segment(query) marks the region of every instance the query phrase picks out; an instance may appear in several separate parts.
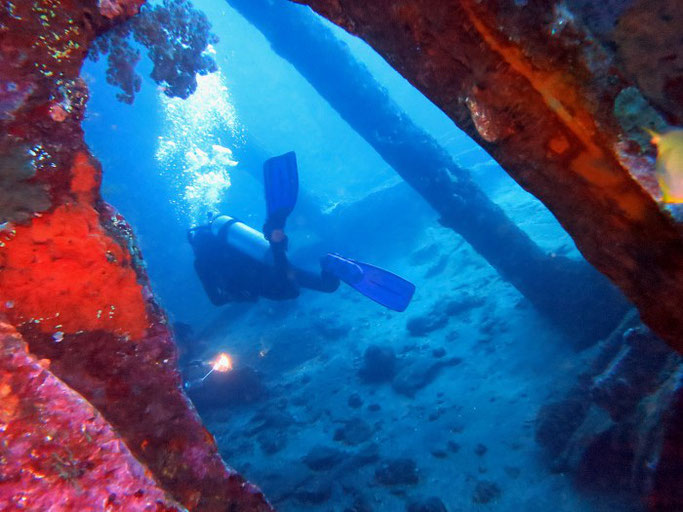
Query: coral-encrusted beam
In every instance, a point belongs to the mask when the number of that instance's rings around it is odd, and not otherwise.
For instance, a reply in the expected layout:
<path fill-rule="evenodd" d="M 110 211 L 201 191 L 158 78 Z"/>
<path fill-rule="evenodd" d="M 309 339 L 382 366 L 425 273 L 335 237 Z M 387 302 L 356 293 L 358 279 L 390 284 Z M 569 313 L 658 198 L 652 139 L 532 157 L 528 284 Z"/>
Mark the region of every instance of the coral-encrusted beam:
<path fill-rule="evenodd" d="M 222 462 L 215 443 L 181 389 L 175 346 L 164 314 L 154 300 L 131 228 L 99 195 L 101 169 L 84 144 L 81 127 L 88 91 L 78 74 L 94 36 L 137 12 L 142 0 L 12 0 L 0 5 L 0 174 L 0 317 L 20 333 L 29 349 L 11 334 L 0 334 L 0 509 L 47 510 L 64 499 L 68 510 L 172 510 L 182 507 L 198 511 L 268 512 L 273 510 L 261 493 Z"/>
<path fill-rule="evenodd" d="M 483 146 L 519 184 L 543 201 L 570 234 L 587 260 L 616 283 L 638 308 L 644 321 L 673 347 L 683 352 L 683 245 L 682 230 L 633 176 L 652 174 L 652 164 L 643 159 L 638 146 L 625 140 L 614 112 L 618 95 L 630 85 L 614 66 L 609 54 L 573 23 L 562 2 L 497 0 L 412 0 L 367 2 L 363 0 L 296 0 L 309 5 L 334 22 L 366 40 L 401 73 L 451 117 L 455 123 Z"/>

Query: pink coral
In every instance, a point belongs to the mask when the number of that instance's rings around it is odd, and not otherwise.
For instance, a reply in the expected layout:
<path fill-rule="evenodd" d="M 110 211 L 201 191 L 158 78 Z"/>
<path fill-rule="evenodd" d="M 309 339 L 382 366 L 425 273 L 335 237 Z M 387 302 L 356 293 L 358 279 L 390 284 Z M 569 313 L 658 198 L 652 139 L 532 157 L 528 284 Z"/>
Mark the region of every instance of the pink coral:
<path fill-rule="evenodd" d="M 0 429 L 3 433 L 0 472 L 0 510 L 92 510 L 96 502 L 103 508 L 132 511 L 178 511 L 183 509 L 159 487 L 150 474 L 133 456 L 121 439 L 96 409 L 49 371 L 49 361 L 37 359 L 27 351 L 27 345 L 9 325 L 0 322 Z"/>
<path fill-rule="evenodd" d="M 122 16 L 129 17 L 138 13 L 140 7 L 144 2 L 146 0 L 98 0 L 98 7 L 101 14 L 107 18 L 112 19 Z"/>

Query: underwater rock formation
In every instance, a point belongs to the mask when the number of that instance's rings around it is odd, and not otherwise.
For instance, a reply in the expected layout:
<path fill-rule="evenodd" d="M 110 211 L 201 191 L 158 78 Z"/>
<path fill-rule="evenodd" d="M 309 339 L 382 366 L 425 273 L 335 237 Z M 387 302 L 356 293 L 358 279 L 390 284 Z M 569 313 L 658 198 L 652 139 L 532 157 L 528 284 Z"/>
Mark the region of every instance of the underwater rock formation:
<path fill-rule="evenodd" d="M 370 439 L 373 433 L 373 427 L 365 421 L 359 417 L 353 417 L 348 420 L 343 422 L 345 424 L 334 432 L 334 440 L 350 446 L 358 445 Z"/>
<path fill-rule="evenodd" d="M 572 473 L 580 487 L 594 491 L 611 493 L 620 492 L 648 503 L 650 510 L 667 511 L 683 509 L 683 496 L 680 491 L 683 411 L 680 406 L 683 395 L 683 360 L 649 330 L 630 318 L 601 344 L 575 385 L 564 397 L 542 406 L 537 417 L 536 440 L 545 449 L 555 471 Z"/>
<path fill-rule="evenodd" d="M 486 504 L 496 500 L 501 496 L 501 491 L 498 485 L 494 482 L 482 480 L 477 482 L 472 498 L 472 501 L 477 504 Z"/>
<path fill-rule="evenodd" d="M 327 28 L 305 12 L 283 2 L 268 2 L 264 0 L 227 0 L 230 4 L 266 36 L 275 51 L 295 66 L 297 70 L 358 134 L 362 136 L 389 165 L 440 214 L 440 223 L 459 234 L 507 280 L 532 302 L 538 310 L 567 332 L 578 348 L 590 345 L 608 334 L 618 323 L 628 305 L 606 279 L 588 265 L 555 255 L 546 254 L 479 189 L 466 170 L 458 166 L 437 142 L 402 112 L 372 75 Z"/>
<path fill-rule="evenodd" d="M 648 499 L 650 509 L 661 512 L 679 509 L 683 509 L 683 488 L 680 484 L 683 471 L 681 448 L 683 444 L 683 372 L 679 372 L 678 380 L 674 385 L 673 396 L 668 409 L 663 418 L 662 432 L 664 432 L 656 470 Z"/>
<path fill-rule="evenodd" d="M 378 483 L 386 486 L 413 485 L 417 484 L 419 480 L 418 470 L 415 461 L 409 458 L 385 459 L 377 468 L 375 472 L 375 478 Z"/>
<path fill-rule="evenodd" d="M 396 371 L 396 356 L 394 350 L 390 347 L 382 347 L 375 345 L 370 345 L 364 352 L 362 367 L 358 371 L 359 376 L 365 383 L 378 383 L 391 380 L 394 376 Z"/>
<path fill-rule="evenodd" d="M 666 0 L 624 2 L 630 5 L 620 16 L 615 18 L 615 29 L 605 37 L 606 43 L 615 45 L 615 51 L 620 67 L 637 85 L 647 99 L 661 111 L 668 123 L 679 126 L 683 125 L 683 76 L 681 72 L 683 65 L 683 42 L 680 37 L 683 20 L 683 4 Z"/>
<path fill-rule="evenodd" d="M 327 471 L 340 464 L 345 459 L 346 455 L 344 452 L 333 447 L 322 445 L 315 445 L 302 460 L 309 468 L 315 471 Z"/>
<path fill-rule="evenodd" d="M 28 182 L 36 174 L 26 148 L 14 148 L 7 154 L 0 154 L 0 226 L 6 222 L 23 222 L 29 219 L 35 213 L 47 209 L 50 205 L 46 190 L 42 185 Z"/>
<path fill-rule="evenodd" d="M 428 335 L 432 332 L 446 326 L 450 318 L 467 312 L 484 304 L 485 300 L 481 297 L 464 294 L 457 299 L 447 300 L 441 300 L 434 304 L 431 310 L 420 316 L 410 318 L 406 325 L 407 329 L 411 336 L 419 337 Z"/>
<path fill-rule="evenodd" d="M 445 359 L 440 359 L 432 360 L 424 358 L 409 362 L 397 373 L 392 382 L 392 387 L 396 392 L 412 398 L 415 393 L 426 386 L 434 380 L 442 369 L 451 366 L 458 366 L 463 360 L 457 357 L 452 357 Z"/>
<path fill-rule="evenodd" d="M 633 410 L 642 397 L 654 393 L 668 376 L 664 369 L 672 358 L 670 350 L 650 333 L 642 329 L 633 328 L 624 333 L 623 338 L 624 344 L 607 369 L 599 375 L 595 377 L 590 391 L 592 398 L 596 405 L 607 411 L 614 421 L 619 421 L 628 416 Z"/>
<path fill-rule="evenodd" d="M 640 147 L 626 137 L 614 109 L 620 93 L 634 85 L 620 69 L 620 62 L 638 62 L 630 59 L 628 40 L 645 31 L 621 31 L 619 59 L 610 47 L 600 45 L 569 13 L 562 2 L 497 0 L 444 2 L 431 0 L 365 2 L 361 0 L 299 0 L 366 41 L 495 158 L 514 179 L 546 205 L 573 238 L 586 259 L 618 285 L 639 310 L 644 321 L 674 348 L 683 352 L 683 318 L 679 306 L 683 300 L 683 231 L 657 202 L 657 189 L 652 187 L 653 163 L 644 156 Z M 666 103 L 652 101 L 673 123 L 679 118 L 680 96 L 665 93 Z M 636 1 L 621 16 L 631 17 L 631 9 L 647 8 L 648 2 Z M 656 76 L 672 63 L 658 58 Z M 656 82 L 675 89 L 678 82 L 673 78 Z M 668 37 L 668 31 L 647 33 L 653 39 Z M 680 19 L 673 18 L 671 27 L 680 27 Z M 640 55 L 649 51 L 641 46 Z M 679 15 L 673 8 L 669 16 Z"/>
<path fill-rule="evenodd" d="M 436 497 L 429 497 L 429 498 L 418 500 L 413 501 L 407 504 L 406 508 L 406 512 L 447 512 L 446 507 L 440 499 Z"/>
<path fill-rule="evenodd" d="M 87 486 L 88 492 L 75 497 L 81 510 L 93 507 L 103 485 L 122 488 L 114 497 L 126 510 L 137 510 L 145 503 L 159 502 L 159 509 L 272 511 L 262 494 L 222 462 L 215 444 L 182 391 L 175 346 L 165 317 L 151 294 L 143 263 L 131 229 L 121 216 L 99 198 L 100 168 L 86 147 L 80 125 L 88 95 L 84 82 L 77 75 L 94 36 L 137 12 L 141 0 L 113 0 L 66 3 L 55 0 L 38 0 L 23 2 L 5 2 L 0 9 L 0 150 L 1 163 L 21 161 L 27 153 L 30 166 L 11 165 L 2 169 L 4 179 L 14 180 L 14 191 L 24 194 L 1 211 L 8 224 L 0 232 L 0 317 L 20 334 L 28 347 L 3 335 L 1 421 L 16 430 L 2 447 L 4 460 L 22 452 L 25 441 L 44 428 L 60 427 L 63 443 L 43 443 L 40 461 L 54 462 L 42 470 L 53 481 L 65 480 L 77 488 Z M 33 502 L 55 496 L 54 491 L 30 482 Z M 17 423 L 13 406 L 37 414 Z M 49 398 L 51 405 L 62 404 L 57 411 L 40 410 Z M 16 476 L 15 466 L 6 469 Z"/>

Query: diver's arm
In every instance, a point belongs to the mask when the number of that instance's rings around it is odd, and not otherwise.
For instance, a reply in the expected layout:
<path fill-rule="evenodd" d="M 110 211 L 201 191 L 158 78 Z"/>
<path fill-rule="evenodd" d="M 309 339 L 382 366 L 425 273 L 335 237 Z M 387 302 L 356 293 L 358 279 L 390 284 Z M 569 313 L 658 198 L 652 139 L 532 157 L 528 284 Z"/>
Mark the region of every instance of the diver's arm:
<path fill-rule="evenodd" d="M 292 267 L 286 255 L 288 244 L 288 239 L 282 230 L 276 229 L 266 233 L 266 237 L 270 244 L 273 256 L 274 266 L 277 275 L 284 277 L 291 283 L 292 282 L 298 286 L 322 292 L 330 293 L 336 291 L 341 281 L 332 274 L 323 270 L 320 274 L 318 274 L 294 267 Z"/>
<path fill-rule="evenodd" d="M 286 253 L 288 246 L 288 239 L 284 232 L 280 229 L 275 229 L 271 231 L 264 231 L 264 235 L 269 242 L 273 256 L 274 268 L 278 275 L 285 276 L 288 274 L 290 265 Z"/>
<path fill-rule="evenodd" d="M 280 300 L 296 298 L 299 294 L 299 286 L 294 278 L 292 269 L 286 254 L 288 246 L 288 240 L 282 229 L 276 229 L 271 231 L 264 230 L 264 236 L 269 242 L 273 260 L 272 272 L 268 272 L 268 276 L 265 287 L 264 296 L 276 300 Z"/>

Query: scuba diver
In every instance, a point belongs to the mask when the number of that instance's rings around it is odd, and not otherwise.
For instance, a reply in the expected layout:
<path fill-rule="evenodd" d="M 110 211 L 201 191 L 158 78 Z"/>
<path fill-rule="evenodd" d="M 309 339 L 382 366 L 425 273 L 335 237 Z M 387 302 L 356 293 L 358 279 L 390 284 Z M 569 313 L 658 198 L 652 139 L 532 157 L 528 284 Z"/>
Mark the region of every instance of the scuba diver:
<path fill-rule="evenodd" d="M 188 238 L 195 255 L 195 269 L 210 300 L 216 306 L 238 301 L 255 301 L 260 297 L 275 300 L 286 300 L 298 297 L 301 287 L 328 293 L 336 291 L 342 281 L 367 297 L 392 310 L 405 311 L 416 289 L 413 284 L 394 274 L 379 268 L 331 253 L 327 254 L 320 259 L 321 271 L 316 273 L 292 265 L 287 257 L 288 239 L 284 231 L 286 220 L 294 208 L 298 194 L 298 175 L 295 152 L 290 152 L 266 161 L 263 167 L 267 216 L 262 233 L 227 215 L 210 216 L 208 224 L 192 228 L 188 232 Z"/>

